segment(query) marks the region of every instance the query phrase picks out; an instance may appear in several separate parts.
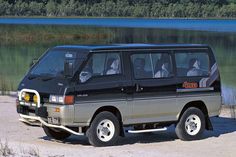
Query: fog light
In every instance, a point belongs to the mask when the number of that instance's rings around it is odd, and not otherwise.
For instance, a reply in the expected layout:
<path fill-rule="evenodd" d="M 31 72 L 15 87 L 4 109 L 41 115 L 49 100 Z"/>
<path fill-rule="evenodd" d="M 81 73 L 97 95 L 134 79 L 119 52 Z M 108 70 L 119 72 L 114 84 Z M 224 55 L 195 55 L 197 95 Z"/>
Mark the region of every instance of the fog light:
<path fill-rule="evenodd" d="M 30 96 L 27 92 L 24 96 L 24 100 L 27 101 L 31 100 L 30 99 Z"/>
<path fill-rule="evenodd" d="M 33 102 L 35 103 L 39 102 L 38 101 L 37 95 L 34 95 L 33 98 Z"/>

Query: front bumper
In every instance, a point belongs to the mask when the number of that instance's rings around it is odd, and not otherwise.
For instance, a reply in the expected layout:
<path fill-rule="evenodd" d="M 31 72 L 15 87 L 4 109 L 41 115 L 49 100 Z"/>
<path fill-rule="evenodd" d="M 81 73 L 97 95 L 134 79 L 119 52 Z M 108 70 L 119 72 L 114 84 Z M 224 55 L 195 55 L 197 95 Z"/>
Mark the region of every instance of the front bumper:
<path fill-rule="evenodd" d="M 29 89 L 24 89 L 22 90 L 21 90 L 18 96 L 19 96 L 19 104 L 17 104 L 17 111 L 20 115 L 20 121 L 30 125 L 34 125 L 41 126 L 43 125 L 51 128 L 55 128 L 64 130 L 72 134 L 77 135 L 84 135 L 84 133 L 75 131 L 65 126 L 72 126 L 74 125 L 73 121 L 74 115 L 74 106 L 72 105 L 67 105 L 69 106 L 62 105 L 50 104 L 44 103 L 42 106 L 39 94 L 37 91 Z M 33 105 L 28 106 L 21 104 L 22 100 L 21 95 L 22 92 L 26 92 L 33 93 L 37 95 L 38 101 L 36 105 L 37 106 L 31 106 Z M 59 119 L 58 123 L 56 124 L 49 121 L 50 117 L 52 119 Z M 55 110 L 58 109 L 58 111 Z"/>

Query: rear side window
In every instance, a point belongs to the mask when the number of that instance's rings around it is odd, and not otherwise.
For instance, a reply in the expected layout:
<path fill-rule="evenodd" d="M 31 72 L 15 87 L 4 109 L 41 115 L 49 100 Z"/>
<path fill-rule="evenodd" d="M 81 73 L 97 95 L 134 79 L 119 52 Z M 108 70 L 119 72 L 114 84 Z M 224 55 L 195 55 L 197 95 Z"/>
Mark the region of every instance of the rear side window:
<path fill-rule="evenodd" d="M 121 74 L 121 66 L 120 53 L 96 53 L 92 55 L 84 67 L 80 74 L 80 82 L 83 83 L 90 79 L 91 77 L 100 76 L 105 76 L 112 75 Z"/>
<path fill-rule="evenodd" d="M 185 76 L 189 77 L 194 76 L 208 76 L 209 70 L 209 58 L 207 53 L 203 52 L 180 52 L 175 54 L 176 61 L 177 75 L 177 76 L 181 77 L 185 77 Z"/>
<path fill-rule="evenodd" d="M 168 53 L 145 53 L 141 54 L 135 54 L 131 55 L 131 59 L 133 70 L 134 75 L 135 79 L 155 78 L 167 78 L 173 76 L 172 73 L 172 64 L 170 56 Z"/>

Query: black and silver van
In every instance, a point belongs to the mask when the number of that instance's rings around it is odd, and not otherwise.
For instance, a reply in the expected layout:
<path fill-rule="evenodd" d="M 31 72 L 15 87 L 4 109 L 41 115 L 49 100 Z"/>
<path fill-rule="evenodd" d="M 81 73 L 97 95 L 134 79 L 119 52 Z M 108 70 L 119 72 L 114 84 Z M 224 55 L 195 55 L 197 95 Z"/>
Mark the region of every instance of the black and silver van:
<path fill-rule="evenodd" d="M 19 85 L 18 90 L 17 111 L 20 115 L 20 121 L 32 125 L 40 124 L 47 135 L 58 140 L 64 140 L 72 134 L 77 135 L 86 135 L 90 143 L 95 146 L 103 146 L 114 145 L 117 140 L 118 136 L 124 136 L 125 132 L 130 133 L 138 133 L 159 131 L 163 131 L 173 123 L 176 128 L 176 133 L 179 138 L 183 140 L 193 140 L 201 138 L 205 129 L 212 130 L 213 128 L 209 117 L 218 116 L 221 105 L 221 90 L 219 73 L 214 55 L 211 49 L 208 45 L 193 44 L 167 44 L 163 45 L 153 44 L 113 44 L 115 45 L 71 46 L 59 46 L 49 49 L 30 69 Z"/>

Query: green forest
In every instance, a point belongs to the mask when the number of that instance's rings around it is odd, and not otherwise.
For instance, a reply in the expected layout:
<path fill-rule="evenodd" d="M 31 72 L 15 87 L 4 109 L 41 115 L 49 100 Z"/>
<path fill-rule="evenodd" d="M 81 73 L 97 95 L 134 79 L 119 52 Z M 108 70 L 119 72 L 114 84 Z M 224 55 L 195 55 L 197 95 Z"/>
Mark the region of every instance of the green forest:
<path fill-rule="evenodd" d="M 0 0 L 0 16 L 46 16 L 50 17 L 59 16 L 71 16 L 94 17 L 142 17 L 165 18 L 170 18 L 174 17 L 185 18 L 236 18 L 236 0 L 89 0 L 24 0 Z"/>

